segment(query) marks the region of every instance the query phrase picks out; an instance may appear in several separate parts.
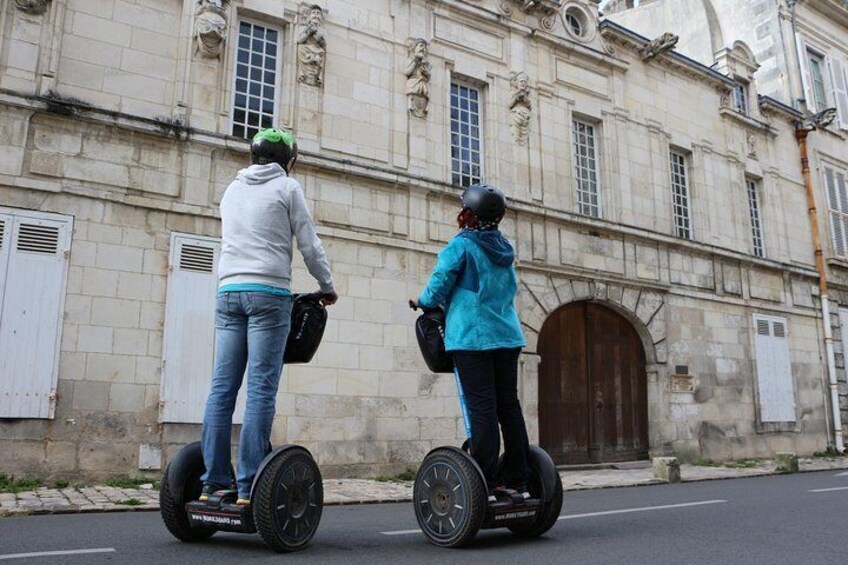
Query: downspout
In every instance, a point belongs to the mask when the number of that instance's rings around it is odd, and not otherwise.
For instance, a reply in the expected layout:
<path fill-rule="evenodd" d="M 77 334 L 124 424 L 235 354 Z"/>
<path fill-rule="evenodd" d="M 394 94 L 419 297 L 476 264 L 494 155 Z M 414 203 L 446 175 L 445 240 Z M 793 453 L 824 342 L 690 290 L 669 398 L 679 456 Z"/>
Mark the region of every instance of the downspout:
<path fill-rule="evenodd" d="M 833 422 L 835 447 L 840 454 L 845 451 L 839 399 L 829 306 L 828 287 L 823 255 L 818 226 L 819 226 L 817 210 L 815 203 L 809 164 L 807 145 L 807 136 L 811 130 L 800 125 L 796 130 L 796 139 L 799 145 L 801 156 L 802 171 L 806 192 L 807 203 L 812 235 L 815 251 L 816 264 L 819 276 L 820 298 L 824 331 L 826 356 Z"/>

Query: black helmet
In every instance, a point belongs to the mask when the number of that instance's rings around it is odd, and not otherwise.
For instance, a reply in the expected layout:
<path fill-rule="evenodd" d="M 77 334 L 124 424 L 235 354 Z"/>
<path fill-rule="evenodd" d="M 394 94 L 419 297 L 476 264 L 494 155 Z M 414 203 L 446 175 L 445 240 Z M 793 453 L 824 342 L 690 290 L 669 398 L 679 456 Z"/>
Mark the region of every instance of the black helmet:
<path fill-rule="evenodd" d="M 251 163 L 258 164 L 278 163 L 288 174 L 293 166 L 298 154 L 297 144 L 293 134 L 282 129 L 276 128 L 267 128 L 259 131 L 253 138 L 251 145 Z"/>
<path fill-rule="evenodd" d="M 496 187 L 485 184 L 472 184 L 462 193 L 461 202 L 463 208 L 471 209 L 479 222 L 484 223 L 498 223 L 503 217 L 507 209 L 506 199 L 503 193 Z"/>

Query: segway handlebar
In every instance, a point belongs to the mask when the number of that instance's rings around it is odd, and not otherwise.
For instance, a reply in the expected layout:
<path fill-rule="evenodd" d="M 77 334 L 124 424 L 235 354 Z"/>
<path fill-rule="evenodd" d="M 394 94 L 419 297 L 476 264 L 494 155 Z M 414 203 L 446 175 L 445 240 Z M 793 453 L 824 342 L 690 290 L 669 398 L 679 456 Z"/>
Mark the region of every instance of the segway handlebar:
<path fill-rule="evenodd" d="M 409 300 L 408 305 L 413 311 L 417 311 L 419 308 L 424 314 L 441 310 L 441 307 L 432 308 L 428 308 L 421 305 L 417 305 L 411 300 Z"/>

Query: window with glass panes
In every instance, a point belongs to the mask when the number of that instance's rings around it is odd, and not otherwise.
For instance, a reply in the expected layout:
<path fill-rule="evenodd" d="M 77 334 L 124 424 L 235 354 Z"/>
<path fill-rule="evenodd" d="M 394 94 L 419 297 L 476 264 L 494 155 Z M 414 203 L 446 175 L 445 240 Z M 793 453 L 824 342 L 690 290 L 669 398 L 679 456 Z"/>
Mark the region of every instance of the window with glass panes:
<path fill-rule="evenodd" d="M 673 218 L 676 236 L 687 239 L 692 239 L 692 231 L 688 184 L 688 159 L 685 154 L 675 151 L 670 151 L 671 177 L 671 181 L 673 200 Z"/>
<path fill-rule="evenodd" d="M 764 239 L 759 196 L 758 182 L 753 179 L 746 179 L 747 191 L 752 234 L 753 250 L 756 257 L 765 257 Z"/>
<path fill-rule="evenodd" d="M 848 188 L 846 184 L 846 171 L 836 169 L 830 166 L 824 166 L 825 184 L 828 199 L 830 226 L 833 244 L 833 254 L 842 257 L 848 256 Z"/>
<path fill-rule="evenodd" d="M 480 89 L 460 83 L 451 83 L 450 103 L 451 117 L 451 162 L 452 184 L 465 187 L 480 182 L 482 177 L 481 105 Z"/>
<path fill-rule="evenodd" d="M 734 97 L 736 109 L 739 113 L 747 115 L 748 113 L 747 90 L 746 86 L 743 84 L 737 84 L 734 90 Z"/>
<path fill-rule="evenodd" d="M 808 51 L 808 55 L 813 94 L 815 98 L 814 102 L 817 110 L 820 111 L 827 107 L 826 89 L 823 70 L 824 66 L 824 61 L 823 57 Z"/>
<path fill-rule="evenodd" d="M 236 63 L 236 72 L 232 121 L 232 135 L 250 140 L 260 129 L 274 126 L 277 77 L 279 72 L 279 55 L 281 34 L 278 30 L 247 21 L 240 21 Z"/>
<path fill-rule="evenodd" d="M 589 216 L 596 217 L 600 215 L 595 127 L 593 124 L 574 119 L 573 124 L 573 137 L 575 160 L 575 184 L 577 192 L 577 203 L 578 213 Z"/>

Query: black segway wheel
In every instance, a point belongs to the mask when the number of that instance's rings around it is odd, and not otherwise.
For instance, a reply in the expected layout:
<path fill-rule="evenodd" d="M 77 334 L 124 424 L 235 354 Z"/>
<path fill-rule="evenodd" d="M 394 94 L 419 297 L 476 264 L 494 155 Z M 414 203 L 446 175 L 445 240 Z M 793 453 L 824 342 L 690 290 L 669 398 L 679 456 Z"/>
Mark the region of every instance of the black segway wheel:
<path fill-rule="evenodd" d="M 416 518 L 420 527 L 427 538 L 432 544 L 443 547 L 459 547 L 470 542 L 482 526 L 486 515 L 487 493 L 485 482 L 478 469 L 467 454 L 454 448 L 440 448 L 430 452 L 418 469 L 413 489 L 414 503 Z"/>
<path fill-rule="evenodd" d="M 207 540 L 217 531 L 213 528 L 191 526 L 185 506 L 187 502 L 197 500 L 201 494 L 202 486 L 201 477 L 205 470 L 200 442 L 195 442 L 184 447 L 167 466 L 160 487 L 160 512 L 167 529 L 178 539 L 185 542 L 197 542 Z"/>
<path fill-rule="evenodd" d="M 293 447 L 274 455 L 272 460 L 265 465 L 256 481 L 252 497 L 254 520 L 258 531 L 267 545 L 278 552 L 293 552 L 306 547 L 318 528 L 323 508 L 323 486 L 320 471 L 308 450 L 298 447 Z"/>
<path fill-rule="evenodd" d="M 508 525 L 508 529 L 514 534 L 521 537 L 537 537 L 543 535 L 554 526 L 560 514 L 563 503 L 563 488 L 561 478 L 550 456 L 543 450 L 535 445 L 530 447 L 530 463 L 531 477 L 528 487 L 531 498 L 542 500 L 542 508 L 535 520 L 528 522 L 518 522 Z"/>

